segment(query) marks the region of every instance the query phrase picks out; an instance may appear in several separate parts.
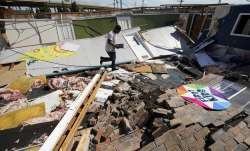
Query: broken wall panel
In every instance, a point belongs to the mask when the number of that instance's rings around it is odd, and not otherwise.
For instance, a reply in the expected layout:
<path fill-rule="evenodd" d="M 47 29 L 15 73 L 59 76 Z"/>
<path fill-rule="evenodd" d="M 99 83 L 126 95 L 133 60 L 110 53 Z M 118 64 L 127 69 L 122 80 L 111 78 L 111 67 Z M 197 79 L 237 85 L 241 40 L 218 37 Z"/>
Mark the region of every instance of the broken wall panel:
<path fill-rule="evenodd" d="M 6 21 L 6 29 L 8 38 L 12 47 L 19 47 L 33 45 L 45 43 L 53 43 L 58 42 L 64 40 L 71 40 L 75 39 L 75 34 L 73 28 L 72 21 L 68 20 L 56 21 L 58 20 L 56 20 L 34 19 L 32 20 L 22 20 Z"/>
<path fill-rule="evenodd" d="M 76 53 L 78 54 L 62 58 L 56 58 L 50 62 L 38 61 L 31 62 L 27 67 L 27 71 L 28 75 L 36 76 L 45 74 L 50 75 L 55 73 L 64 73 L 68 71 L 77 71 L 91 68 L 95 68 L 100 66 L 100 56 L 108 56 L 105 50 L 106 35 L 105 35 L 94 38 L 90 38 L 71 41 L 67 41 L 81 46 Z M 124 48 L 117 50 L 117 64 L 122 63 L 138 60 L 128 45 L 121 33 L 117 37 L 117 43 L 124 43 Z M 22 56 L 19 52 L 24 53 L 28 51 L 38 48 L 43 46 L 39 46 L 26 47 L 15 49 L 16 52 L 9 50 L 4 50 L 4 53 L 1 53 L 0 58 L 0 63 L 12 62 L 16 60 Z M 103 64 L 107 66 L 111 64 L 111 62 Z M 124 31 L 125 33 L 130 31 Z"/>
<path fill-rule="evenodd" d="M 250 5 L 230 5 L 232 6 L 228 6 L 218 7 L 216 9 L 215 14 L 213 18 L 214 22 L 217 22 L 218 26 L 217 27 L 217 32 L 215 36 L 216 43 L 223 45 L 227 45 L 231 47 L 243 49 L 248 50 L 250 50 L 250 46 L 249 44 L 250 40 L 250 36 L 249 35 L 233 34 L 234 29 L 237 28 L 237 23 L 241 14 L 248 14 L 249 16 L 250 10 Z M 220 15 L 224 13 L 220 13 L 224 11 L 225 10 L 224 16 Z"/>

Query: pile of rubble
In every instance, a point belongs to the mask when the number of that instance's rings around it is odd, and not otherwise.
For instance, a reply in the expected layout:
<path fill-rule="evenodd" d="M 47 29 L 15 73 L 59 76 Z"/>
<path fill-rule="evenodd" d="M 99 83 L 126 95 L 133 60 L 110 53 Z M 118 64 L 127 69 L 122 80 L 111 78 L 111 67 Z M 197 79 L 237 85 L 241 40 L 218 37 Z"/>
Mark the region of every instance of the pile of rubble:
<path fill-rule="evenodd" d="M 146 151 L 157 150 L 213 150 L 217 151 L 226 150 L 245 150 L 249 149 L 249 127 L 248 129 L 249 117 L 245 107 L 248 102 L 247 98 L 242 99 L 244 103 L 240 107 L 238 102 L 231 101 L 232 105 L 228 109 L 220 111 L 210 110 L 193 103 L 187 102 L 177 93 L 176 88 L 183 84 L 194 83 L 212 85 L 224 79 L 222 75 L 211 74 L 205 75 L 201 78 L 200 72 L 196 72 L 195 67 L 187 68 L 178 68 L 179 64 L 175 64 L 181 60 L 173 61 L 173 58 L 167 58 L 159 60 L 154 60 L 158 62 L 121 65 L 122 67 L 130 71 L 119 70 L 109 74 L 109 78 L 113 80 L 119 80 L 116 85 L 112 87 L 113 94 L 108 97 L 104 104 L 100 104 L 94 103 L 89 111 L 86 120 L 85 128 L 91 128 L 91 135 L 90 150 L 121 150 L 125 151 L 140 150 Z M 158 67 L 158 72 L 152 71 L 152 66 Z"/>
<path fill-rule="evenodd" d="M 204 74 L 193 65 L 188 59 L 181 56 L 172 56 L 159 59 L 151 60 L 144 63 L 124 64 L 116 71 L 109 72 L 98 91 L 94 102 L 88 110 L 79 129 L 86 130 L 91 129 L 90 133 L 86 134 L 90 141 L 88 145 L 90 150 L 120 150 L 124 151 L 141 150 L 145 151 L 158 150 L 212 150 L 216 151 L 227 150 L 245 150 L 249 149 L 250 120 L 249 89 L 243 85 L 248 80 L 230 81 L 233 77 L 229 75 Z M 96 71 L 86 71 L 81 74 L 68 76 L 61 76 L 50 78 L 20 78 L 14 81 L 0 91 L 1 101 L 0 118 L 7 117 L 4 115 L 20 114 L 22 110 L 30 109 L 31 117 L 23 118 L 19 122 L 12 124 L 0 123 L 2 131 L 0 137 L 21 129 L 19 125 L 22 125 L 24 133 L 14 137 L 12 136 L 2 145 L 4 149 L 15 149 L 21 146 L 42 145 L 70 106 L 76 98 L 85 88 L 90 83 L 90 79 L 95 75 Z M 225 96 L 230 101 L 231 106 L 223 110 L 215 110 L 209 109 L 196 103 L 185 100 L 177 90 L 180 86 L 190 84 L 196 84 L 205 85 L 217 90 L 222 89 Z M 38 133 L 25 141 L 19 139 L 23 135 L 29 135 L 28 130 L 32 129 L 31 133 Z M 29 86 L 25 88 L 21 86 L 28 82 Z M 42 108 L 45 110 L 38 112 L 34 112 Z M 34 130 L 35 128 L 44 128 L 44 129 Z M 33 106 L 37 107 L 32 110 Z"/>

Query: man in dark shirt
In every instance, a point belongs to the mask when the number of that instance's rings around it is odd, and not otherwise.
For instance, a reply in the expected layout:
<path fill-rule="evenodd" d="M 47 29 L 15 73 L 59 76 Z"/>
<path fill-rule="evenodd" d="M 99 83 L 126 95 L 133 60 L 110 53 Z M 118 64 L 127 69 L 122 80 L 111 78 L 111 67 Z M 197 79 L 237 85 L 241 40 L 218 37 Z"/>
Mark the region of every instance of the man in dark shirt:
<path fill-rule="evenodd" d="M 5 23 L 4 21 L 0 21 L 0 34 L 2 35 L 0 35 L 3 39 L 5 43 L 6 46 L 9 47 L 10 47 L 10 44 L 6 34 Z M 4 19 L 5 9 L 4 7 L 0 7 L 0 19 Z"/>

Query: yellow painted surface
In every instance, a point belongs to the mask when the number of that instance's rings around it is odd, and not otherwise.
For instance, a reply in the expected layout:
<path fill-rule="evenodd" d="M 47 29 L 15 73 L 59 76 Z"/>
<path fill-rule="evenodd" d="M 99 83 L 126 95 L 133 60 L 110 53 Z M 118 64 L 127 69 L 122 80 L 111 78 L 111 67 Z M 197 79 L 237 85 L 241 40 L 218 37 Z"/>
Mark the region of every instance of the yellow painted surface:
<path fill-rule="evenodd" d="M 41 146 L 34 146 L 36 147 L 31 147 L 27 149 L 24 149 L 24 151 L 39 151 L 40 147 Z"/>
<path fill-rule="evenodd" d="M 0 117 L 0 130 L 8 129 L 10 128 L 14 128 L 21 124 L 23 122 L 32 118 L 43 116 L 45 116 L 45 105 L 44 103 L 40 103 L 40 104 L 33 105 L 22 109 L 7 113 L 1 116 Z"/>
<path fill-rule="evenodd" d="M 75 55 L 78 53 L 76 52 L 68 51 L 60 49 L 59 46 L 55 45 L 50 46 L 41 48 L 26 52 L 24 56 L 23 54 L 20 58 L 19 56 L 19 60 L 27 60 L 31 59 L 36 60 L 51 61 L 59 57 L 66 57 L 70 56 Z"/>
<path fill-rule="evenodd" d="M 47 76 L 43 76 L 31 77 L 21 76 L 10 84 L 9 84 L 8 88 L 15 90 L 19 90 L 22 94 L 26 94 L 29 90 L 29 88 L 30 90 L 33 83 L 36 79 L 39 79 L 43 81 L 43 83 L 46 83 L 47 82 L 46 77 Z"/>

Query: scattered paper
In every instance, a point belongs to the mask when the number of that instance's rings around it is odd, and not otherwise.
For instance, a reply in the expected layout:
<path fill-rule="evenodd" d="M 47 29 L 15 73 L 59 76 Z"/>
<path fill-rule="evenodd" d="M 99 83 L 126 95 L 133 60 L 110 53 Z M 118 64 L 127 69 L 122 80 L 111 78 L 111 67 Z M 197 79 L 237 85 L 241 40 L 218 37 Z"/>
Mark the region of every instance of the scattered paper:
<path fill-rule="evenodd" d="M 66 42 L 60 45 L 60 47 L 61 49 L 71 51 L 78 51 L 80 47 L 81 46 L 73 43 L 67 42 Z"/>

